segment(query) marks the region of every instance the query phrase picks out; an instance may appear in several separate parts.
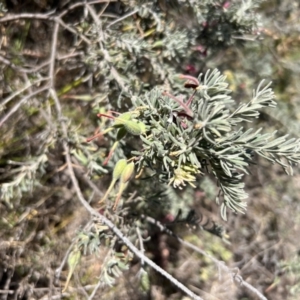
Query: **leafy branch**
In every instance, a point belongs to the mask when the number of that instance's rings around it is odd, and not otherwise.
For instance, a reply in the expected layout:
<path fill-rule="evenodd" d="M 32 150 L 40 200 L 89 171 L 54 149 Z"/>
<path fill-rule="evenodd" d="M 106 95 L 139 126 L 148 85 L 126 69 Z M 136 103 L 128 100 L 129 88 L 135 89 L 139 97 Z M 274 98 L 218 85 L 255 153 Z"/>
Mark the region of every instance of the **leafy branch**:
<path fill-rule="evenodd" d="M 264 87 L 262 82 L 253 94 L 253 98 L 246 104 L 241 104 L 233 111 L 233 106 L 235 102 L 231 97 L 225 77 L 217 69 L 207 72 L 203 77 L 201 73 L 198 79 L 187 76 L 180 77 L 188 80 L 186 85 L 192 85 L 193 93 L 186 102 L 180 98 L 164 92 L 157 88 L 141 97 L 133 98 L 134 110 L 128 113 L 128 117 L 134 116 L 135 121 L 128 119 L 123 124 L 128 127 L 137 128 L 136 134 L 132 129 L 131 134 L 140 135 L 142 145 L 139 150 L 131 152 L 136 163 L 138 172 L 142 172 L 146 168 L 150 168 L 163 182 L 167 182 L 175 187 L 181 188 L 187 183 L 194 187 L 198 176 L 208 172 L 214 175 L 220 187 L 220 192 L 216 202 L 221 203 L 221 215 L 225 220 L 227 208 L 242 213 L 247 209 L 244 201 L 247 197 L 242 179 L 244 174 L 248 174 L 247 168 L 252 161 L 254 152 L 272 162 L 280 165 L 287 173 L 291 165 L 295 164 L 300 160 L 299 146 L 299 140 L 292 139 L 286 140 L 287 136 L 274 138 L 276 132 L 261 134 L 261 129 L 255 132 L 250 129 L 245 131 L 243 127 L 237 126 L 244 121 L 251 122 L 259 116 L 259 109 L 266 107 L 275 107 L 274 95 L 268 84 Z M 115 127 L 120 121 L 116 119 Z M 282 159 L 287 160 L 286 164 Z"/>

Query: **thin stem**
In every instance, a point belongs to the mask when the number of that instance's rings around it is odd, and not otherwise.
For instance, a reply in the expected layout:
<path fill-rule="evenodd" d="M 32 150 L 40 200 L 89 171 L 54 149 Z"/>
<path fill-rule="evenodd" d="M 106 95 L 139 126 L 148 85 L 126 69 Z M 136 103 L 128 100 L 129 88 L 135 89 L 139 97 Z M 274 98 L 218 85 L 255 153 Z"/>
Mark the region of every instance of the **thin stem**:
<path fill-rule="evenodd" d="M 176 101 L 180 106 L 182 106 L 185 111 L 189 117 L 193 117 L 193 111 L 180 99 L 179 99 L 171 94 L 165 91 L 165 92 L 161 93 L 166 96 L 167 96 L 172 99 Z"/>
<path fill-rule="evenodd" d="M 114 129 L 115 128 L 112 127 L 108 128 L 105 130 L 99 133 L 98 133 L 91 137 L 86 139 L 86 142 L 89 142 L 105 134 Z"/>
<path fill-rule="evenodd" d="M 100 117 L 105 117 L 111 119 L 113 119 L 114 121 L 115 117 L 113 116 L 111 116 L 107 114 L 102 113 L 98 113 L 97 116 L 97 117 L 102 118 Z"/>
<path fill-rule="evenodd" d="M 140 250 L 143 254 L 145 251 L 143 241 L 139 227 L 136 227 L 136 230 L 139 241 L 140 246 Z M 145 265 L 144 264 L 144 260 L 142 257 L 141 262 L 141 266 Z"/>
<path fill-rule="evenodd" d="M 189 107 L 197 91 L 195 89 L 193 93 L 194 94 L 192 94 L 186 103 L 187 106 Z"/>
<path fill-rule="evenodd" d="M 191 81 L 195 84 L 199 86 L 200 84 L 200 83 L 197 78 L 193 77 L 193 76 L 181 74 L 180 76 L 179 74 L 179 78 L 184 79 Z"/>
<path fill-rule="evenodd" d="M 133 15 L 139 11 L 139 9 L 135 9 L 135 10 L 125 15 L 120 18 L 119 18 L 116 20 L 115 20 L 109 24 L 106 28 L 107 29 L 113 25 L 127 18 L 128 18 L 128 17 Z"/>
<path fill-rule="evenodd" d="M 56 55 L 57 43 L 58 37 L 59 23 L 55 23 L 54 26 L 52 37 L 52 40 L 50 57 L 49 74 L 50 88 L 53 89 L 55 84 L 54 79 L 55 81 L 55 70 L 54 72 L 55 66 L 55 61 Z M 58 112 L 60 116 L 61 112 L 59 109 Z M 58 109 L 58 107 L 56 108 Z"/>
<path fill-rule="evenodd" d="M 9 96 L 2 100 L 1 106 L 4 107 L 4 105 L 5 105 L 17 96 L 19 95 L 28 89 L 29 89 L 35 85 L 43 81 L 45 81 L 49 79 L 47 78 L 41 78 L 31 83 L 29 82 L 22 88 L 13 93 Z M 1 61 L 1 57 L 0 55 L 0 59 Z"/>

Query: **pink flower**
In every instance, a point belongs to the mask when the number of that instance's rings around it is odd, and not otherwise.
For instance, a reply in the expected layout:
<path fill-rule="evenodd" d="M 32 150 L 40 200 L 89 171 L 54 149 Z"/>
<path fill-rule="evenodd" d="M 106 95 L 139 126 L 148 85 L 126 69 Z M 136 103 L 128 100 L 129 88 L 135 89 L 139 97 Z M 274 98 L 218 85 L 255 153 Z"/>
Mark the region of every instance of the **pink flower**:
<path fill-rule="evenodd" d="M 225 1 L 222 6 L 224 9 L 228 9 L 229 8 L 231 4 L 230 1 Z"/>
<path fill-rule="evenodd" d="M 185 71 L 189 74 L 194 75 L 198 72 L 197 71 L 194 65 L 190 64 L 189 64 L 185 66 Z"/>

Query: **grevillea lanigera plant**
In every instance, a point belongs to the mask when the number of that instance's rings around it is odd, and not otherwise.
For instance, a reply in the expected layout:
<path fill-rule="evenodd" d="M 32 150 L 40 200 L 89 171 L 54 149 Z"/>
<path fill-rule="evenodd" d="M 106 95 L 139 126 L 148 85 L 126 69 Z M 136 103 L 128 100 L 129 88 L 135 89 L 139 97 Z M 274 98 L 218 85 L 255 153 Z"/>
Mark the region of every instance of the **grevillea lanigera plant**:
<path fill-rule="evenodd" d="M 236 105 L 224 77 L 217 69 L 201 74 L 197 78 L 182 74 L 178 77 L 184 80 L 184 87 L 191 90 L 191 95 L 185 99 L 179 95 L 173 95 L 169 92 L 156 88 L 142 96 L 132 98 L 134 110 L 113 117 L 111 113 L 98 115 L 101 117 L 108 117 L 114 119 L 114 125 L 103 132 L 104 133 L 114 129 L 118 129 L 117 140 L 121 139 L 127 134 L 138 135 L 141 141 L 138 151 L 131 151 L 130 166 L 134 161 L 137 177 L 143 176 L 145 169 L 150 170 L 151 174 L 167 184 L 180 189 L 187 184 L 196 187 L 198 178 L 209 173 L 215 177 L 220 189 L 216 202 L 221 205 L 221 215 L 225 220 L 227 207 L 236 212 L 244 212 L 246 208 L 246 202 L 247 194 L 244 188 L 243 175 L 248 173 L 247 168 L 253 159 L 255 153 L 274 163 L 280 164 L 288 174 L 292 174 L 292 165 L 299 161 L 299 140 L 289 139 L 285 136 L 276 138 L 274 133 L 261 133 L 261 129 L 257 130 L 243 128 L 242 123 L 254 121 L 259 115 L 259 109 L 266 107 L 275 107 L 274 94 L 269 85 L 261 83 L 253 93 L 253 97 L 248 102 Z M 126 164 L 116 164 L 114 174 L 120 174 L 113 178 L 114 182 L 121 178 L 123 168 Z M 131 173 L 126 175 L 126 182 L 122 183 L 121 193 L 133 172 L 131 167 Z M 122 165 L 122 170 L 118 170 L 118 165 Z M 109 157 L 113 154 L 111 150 Z"/>

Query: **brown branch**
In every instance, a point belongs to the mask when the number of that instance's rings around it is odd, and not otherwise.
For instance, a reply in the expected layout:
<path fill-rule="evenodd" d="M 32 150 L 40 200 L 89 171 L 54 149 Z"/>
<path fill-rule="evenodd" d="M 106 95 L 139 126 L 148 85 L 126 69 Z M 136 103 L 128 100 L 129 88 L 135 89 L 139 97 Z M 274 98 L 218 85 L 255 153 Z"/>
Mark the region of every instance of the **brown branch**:
<path fill-rule="evenodd" d="M 69 7 L 64 11 L 61 13 L 60 13 L 59 17 L 62 17 L 70 11 L 76 8 L 77 7 L 84 6 L 88 4 L 89 5 L 93 4 L 97 4 L 109 2 L 116 2 L 119 0 L 95 0 L 93 1 L 85 1 L 77 3 L 74 4 Z"/>
<path fill-rule="evenodd" d="M 1 18 L 0 19 L 0 23 L 6 22 L 19 20 L 22 19 L 36 19 L 53 21 L 55 17 L 47 14 L 33 13 L 23 13 L 21 14 L 9 14 Z"/>
<path fill-rule="evenodd" d="M 239 285 L 243 286 L 254 293 L 259 299 L 264 300 L 268 300 L 265 296 L 260 293 L 257 289 L 250 284 L 243 280 L 242 276 L 238 275 L 236 270 L 231 269 L 224 264 L 224 262 L 218 260 L 212 256 L 207 253 L 203 250 L 189 242 L 185 241 L 163 225 L 163 224 L 153 218 L 148 216 L 142 215 L 142 218 L 149 222 L 150 223 L 158 227 L 161 231 L 165 232 L 171 236 L 175 238 L 182 244 L 200 254 L 206 257 L 207 257 L 214 262 L 219 269 L 221 269 L 227 273 L 231 275 L 232 279 L 238 283 Z"/>
<path fill-rule="evenodd" d="M 113 21 L 106 27 L 107 29 L 113 25 L 129 17 L 130 16 L 134 15 L 135 14 L 139 11 L 139 9 L 135 9 L 135 10 L 121 17 L 116 20 Z"/>
<path fill-rule="evenodd" d="M 55 67 L 55 63 L 57 44 L 58 37 L 59 23 L 55 23 L 53 31 L 51 49 L 50 59 L 49 70 L 49 80 L 50 88 L 52 89 L 54 88 L 55 80 L 55 70 L 54 72 Z"/>
<path fill-rule="evenodd" d="M 48 80 L 48 78 L 41 78 L 31 83 L 27 84 L 26 86 L 19 90 L 13 93 L 9 96 L 4 99 L 2 99 L 2 102 L 0 108 L 3 107 L 13 99 L 19 95 L 24 92 L 28 89 L 29 89 L 33 86 L 42 82 Z"/>
<path fill-rule="evenodd" d="M 49 88 L 49 84 L 46 85 L 39 89 L 34 92 L 33 92 L 26 96 L 22 99 L 14 106 L 11 109 L 1 120 L 0 118 L 0 127 L 18 110 L 22 104 L 23 104 L 28 100 L 33 97 L 45 91 Z"/>
<path fill-rule="evenodd" d="M 0 62 L 1 62 L 6 65 L 13 69 L 14 70 L 25 73 L 31 73 L 32 71 L 32 69 L 31 69 L 24 68 L 17 66 L 9 60 L 8 59 L 4 57 L 0 54 Z"/>
<path fill-rule="evenodd" d="M 109 2 L 115 2 L 118 0 L 94 0 L 88 2 L 84 1 L 76 3 L 72 5 L 63 11 L 57 16 L 53 15 L 54 11 L 51 12 L 51 14 L 47 13 L 43 14 L 39 13 L 30 13 L 12 14 L 8 14 L 0 19 L 0 23 L 19 20 L 22 19 L 38 19 L 42 20 L 55 21 L 56 17 L 61 18 L 71 11 L 78 7 L 84 6 L 87 4 L 97 4 Z"/>

